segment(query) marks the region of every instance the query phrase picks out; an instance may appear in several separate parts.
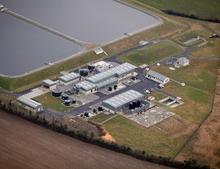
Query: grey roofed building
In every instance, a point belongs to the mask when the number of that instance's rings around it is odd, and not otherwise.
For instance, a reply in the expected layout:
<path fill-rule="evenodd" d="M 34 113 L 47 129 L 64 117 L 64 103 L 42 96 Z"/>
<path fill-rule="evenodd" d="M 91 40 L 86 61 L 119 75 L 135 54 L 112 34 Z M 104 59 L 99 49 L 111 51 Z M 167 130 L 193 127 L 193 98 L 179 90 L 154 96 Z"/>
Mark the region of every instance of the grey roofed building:
<path fill-rule="evenodd" d="M 99 83 L 99 82 L 111 77 L 115 76 L 119 76 L 123 75 L 132 71 L 136 68 L 137 68 L 137 67 L 129 63 L 124 63 L 120 65 L 107 70 L 104 72 L 99 73 L 93 76 L 87 78 L 87 80 L 93 83 Z"/>
<path fill-rule="evenodd" d="M 80 77 L 80 75 L 78 73 L 72 72 L 70 73 L 69 73 L 65 75 L 59 77 L 59 81 L 60 80 L 64 82 L 67 83 L 76 79 Z"/>
<path fill-rule="evenodd" d="M 55 85 L 57 83 L 55 81 L 48 79 L 46 79 L 42 81 L 42 84 L 49 87 Z"/>
<path fill-rule="evenodd" d="M 29 107 L 37 111 L 42 111 L 43 109 L 43 108 L 42 104 L 31 99 L 24 96 L 22 96 L 17 99 L 17 100 L 24 105 Z"/>
<path fill-rule="evenodd" d="M 107 79 L 96 84 L 97 88 L 99 89 L 107 86 L 115 83 L 118 81 L 118 78 L 114 77 Z"/>
<path fill-rule="evenodd" d="M 179 57 L 181 58 L 177 58 L 177 59 L 174 63 L 175 68 L 176 67 L 187 66 L 189 65 L 189 59 L 185 57 Z"/>
<path fill-rule="evenodd" d="M 103 106 L 107 108 L 113 110 L 111 111 L 116 111 L 123 107 L 125 105 L 133 101 L 140 99 L 144 97 L 144 95 L 134 90 L 129 90 L 121 94 L 115 96 L 109 99 L 103 101 Z"/>
<path fill-rule="evenodd" d="M 149 70 L 146 75 L 147 78 L 159 83 L 164 84 L 168 83 L 170 79 L 167 77 L 159 73 L 152 70 Z"/>
<path fill-rule="evenodd" d="M 76 87 L 77 87 L 84 90 L 84 91 L 88 91 L 93 89 L 96 88 L 96 85 L 88 81 L 83 81 L 78 83 L 77 82 Z"/>

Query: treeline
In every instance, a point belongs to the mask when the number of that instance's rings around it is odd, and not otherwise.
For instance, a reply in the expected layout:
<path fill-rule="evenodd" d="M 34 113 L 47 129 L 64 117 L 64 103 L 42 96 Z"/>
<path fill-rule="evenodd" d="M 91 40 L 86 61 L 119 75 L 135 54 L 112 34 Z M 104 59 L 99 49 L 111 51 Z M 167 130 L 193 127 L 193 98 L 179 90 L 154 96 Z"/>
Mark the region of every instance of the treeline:
<path fill-rule="evenodd" d="M 172 15 L 178 16 L 185 17 L 193 19 L 198 19 L 199 20 L 212 22 L 216 23 L 220 23 L 220 20 L 216 18 L 209 18 L 205 19 L 207 18 L 202 18 L 198 16 L 196 16 L 193 14 L 188 14 L 179 12 L 172 10 L 168 9 L 166 10 L 162 10 L 163 12 L 167 14 Z"/>
<path fill-rule="evenodd" d="M 34 123 L 53 130 L 54 131 L 61 133 L 88 143 L 94 144 L 108 149 L 134 157 L 138 159 L 147 161 L 175 168 L 182 169 L 207 169 L 211 168 L 209 166 L 205 166 L 198 164 L 196 160 L 183 161 L 183 162 L 173 160 L 169 158 L 147 154 L 145 151 L 135 150 L 127 146 L 116 144 L 118 143 L 111 142 L 107 142 L 100 138 L 95 138 L 93 133 L 89 133 L 84 131 L 80 131 L 68 130 L 67 126 L 60 123 L 52 122 L 48 122 L 45 118 L 33 113 L 29 111 L 22 111 L 21 112 L 19 108 L 15 108 L 17 107 L 17 105 L 10 101 L 9 103 L 4 103 L 4 102 L 0 100 L 0 109 L 9 113 L 12 114 L 16 115 Z"/>

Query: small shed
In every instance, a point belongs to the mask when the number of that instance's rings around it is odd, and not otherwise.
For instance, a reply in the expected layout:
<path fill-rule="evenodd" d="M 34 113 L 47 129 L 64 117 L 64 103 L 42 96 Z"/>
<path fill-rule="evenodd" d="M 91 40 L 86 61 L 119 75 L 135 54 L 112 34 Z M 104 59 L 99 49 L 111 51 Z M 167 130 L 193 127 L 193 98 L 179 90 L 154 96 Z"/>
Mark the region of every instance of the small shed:
<path fill-rule="evenodd" d="M 56 87 L 56 82 L 52 80 L 48 79 L 42 81 L 42 86 L 43 86 L 52 90 L 53 89 Z"/>
<path fill-rule="evenodd" d="M 178 68 L 180 67 L 184 67 L 189 65 L 190 63 L 189 59 L 185 57 L 179 57 L 181 58 L 176 58 L 178 59 L 174 62 L 174 66 Z"/>
<path fill-rule="evenodd" d="M 98 55 L 104 53 L 104 50 L 100 47 L 98 47 L 93 50 L 97 56 Z"/>

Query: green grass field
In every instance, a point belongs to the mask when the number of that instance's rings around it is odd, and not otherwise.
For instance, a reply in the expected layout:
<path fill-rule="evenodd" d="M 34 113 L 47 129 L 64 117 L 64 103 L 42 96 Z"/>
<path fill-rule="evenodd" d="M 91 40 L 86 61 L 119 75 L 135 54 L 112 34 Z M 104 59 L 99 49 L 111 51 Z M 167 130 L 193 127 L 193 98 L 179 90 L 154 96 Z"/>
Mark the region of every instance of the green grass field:
<path fill-rule="evenodd" d="M 200 60 L 192 60 L 191 58 L 190 62 L 190 66 L 189 66 L 182 68 L 177 69 L 174 71 L 171 70 L 166 66 L 155 67 L 154 70 L 162 73 L 173 79 L 177 80 L 178 81 L 183 82 L 190 86 L 203 90 L 203 91 L 213 93 L 215 89 L 216 73 L 216 71 L 218 67 L 218 62 L 214 61 Z"/>
<path fill-rule="evenodd" d="M 174 71 L 171 70 L 166 66 L 155 67 L 154 70 L 159 72 L 177 81 L 186 83 L 185 88 L 176 83 L 172 82 L 167 85 L 163 90 L 171 94 L 172 95 L 182 97 L 184 100 L 185 104 L 174 109 L 173 110 L 182 117 L 198 124 L 208 115 L 211 110 L 212 104 L 212 98 L 214 94 L 215 88 L 217 69 L 219 64 L 215 61 L 205 60 L 197 60 L 195 58 L 190 60 L 190 66 L 185 67 L 177 69 Z"/>
<path fill-rule="evenodd" d="M 91 119 L 90 117 L 90 120 L 98 123 L 101 123 L 106 120 L 115 115 L 111 114 L 107 115 L 105 114 L 101 113 L 97 115 L 92 117 Z"/>
<path fill-rule="evenodd" d="M 170 137 L 170 135 L 162 131 L 161 131 L 154 127 L 148 128 L 146 128 L 132 121 L 127 119 L 124 117 L 120 115 L 104 124 L 105 129 L 111 134 L 116 141 L 116 142 L 120 144 L 129 146 L 135 149 L 143 150 L 150 154 L 154 154 L 168 157 L 172 157 L 176 152 L 181 145 L 184 140 L 184 138 L 183 137 L 179 138 L 174 138 Z"/>
<path fill-rule="evenodd" d="M 151 45 L 144 48 L 133 51 L 127 54 L 122 56 L 119 58 L 121 61 L 128 62 L 134 64 L 138 66 L 145 63 L 146 64 L 151 64 L 164 58 L 172 56 L 179 54 L 184 51 L 177 45 L 177 44 L 171 41 L 165 40 L 167 41 L 162 41 L 156 44 Z"/>
<path fill-rule="evenodd" d="M 67 107 L 62 104 L 63 102 L 58 98 L 52 96 L 51 93 L 46 93 L 48 94 L 45 94 L 41 96 L 35 98 L 33 99 L 39 102 L 45 106 L 51 109 L 62 112 L 66 111 L 72 108 L 73 107 Z"/>
<path fill-rule="evenodd" d="M 146 4 L 152 6 L 161 10 L 172 10 L 176 12 L 182 13 L 188 15 L 194 15 L 200 18 L 205 19 L 220 19 L 220 1 L 218 0 L 199 0 L 201 1 L 193 0 L 136 0 L 138 1 Z"/>

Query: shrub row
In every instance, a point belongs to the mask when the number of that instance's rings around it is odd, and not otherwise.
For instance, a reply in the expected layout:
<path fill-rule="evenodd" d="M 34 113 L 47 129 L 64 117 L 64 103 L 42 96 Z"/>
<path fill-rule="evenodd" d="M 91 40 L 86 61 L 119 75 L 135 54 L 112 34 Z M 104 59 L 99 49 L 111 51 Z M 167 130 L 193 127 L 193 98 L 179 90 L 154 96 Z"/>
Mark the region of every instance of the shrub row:
<path fill-rule="evenodd" d="M 182 13 L 176 11 L 170 10 L 162 10 L 163 12 L 167 14 L 172 15 L 178 16 L 185 17 L 193 19 L 198 19 L 199 20 L 212 22 L 216 23 L 220 23 L 220 20 L 216 18 L 209 18 L 207 19 L 196 16 L 192 14 L 188 14 Z"/>

